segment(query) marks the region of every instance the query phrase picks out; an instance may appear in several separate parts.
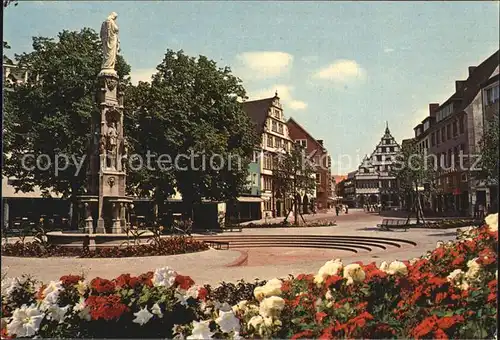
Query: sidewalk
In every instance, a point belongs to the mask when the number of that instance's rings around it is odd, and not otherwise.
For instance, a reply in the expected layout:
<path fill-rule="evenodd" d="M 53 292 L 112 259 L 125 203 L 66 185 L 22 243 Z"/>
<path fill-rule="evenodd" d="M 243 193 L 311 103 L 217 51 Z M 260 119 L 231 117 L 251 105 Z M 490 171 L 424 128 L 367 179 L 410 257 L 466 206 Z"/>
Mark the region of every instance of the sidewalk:
<path fill-rule="evenodd" d="M 306 222 L 310 222 L 320 220 L 335 220 L 336 214 L 334 210 L 328 210 L 330 211 L 313 214 L 307 214 L 303 215 Z M 282 223 L 286 217 L 277 217 L 275 218 L 271 218 L 256 220 L 240 223 L 242 226 L 250 224 L 269 224 Z M 349 209 L 349 214 L 353 214 L 358 213 L 364 211 L 361 209 Z M 294 218 L 293 212 L 288 217 L 288 222 L 293 224 Z M 342 213 L 338 216 L 345 215 L 347 214 Z M 300 217 L 299 215 L 299 220 L 302 221 Z"/>

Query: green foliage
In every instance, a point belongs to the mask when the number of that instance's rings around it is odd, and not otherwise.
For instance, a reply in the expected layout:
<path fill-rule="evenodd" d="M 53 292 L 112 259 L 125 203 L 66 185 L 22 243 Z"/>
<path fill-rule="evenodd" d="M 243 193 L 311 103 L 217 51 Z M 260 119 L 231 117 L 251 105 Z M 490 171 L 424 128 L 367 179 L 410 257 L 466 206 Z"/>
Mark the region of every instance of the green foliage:
<path fill-rule="evenodd" d="M 499 160 L 499 120 L 498 113 L 496 113 L 487 121 L 482 138 L 480 141 L 481 157 L 481 171 L 478 175 L 478 178 L 487 179 L 494 183 L 498 184 Z"/>
<path fill-rule="evenodd" d="M 274 187 L 277 188 L 277 192 L 280 197 L 287 197 L 287 195 L 293 195 L 295 205 L 298 204 L 296 195 L 313 194 L 316 186 L 316 179 L 315 175 L 316 169 L 312 161 L 307 157 L 303 148 L 298 145 L 293 145 L 290 151 L 279 152 L 273 159 L 273 175 Z M 296 205 L 295 210 L 296 214 L 295 219 L 295 223 L 298 223 L 297 214 L 298 210 Z"/>
<path fill-rule="evenodd" d="M 72 197 L 82 192 L 86 178 L 86 168 L 85 163 L 78 173 L 78 165 L 85 154 L 90 141 L 90 117 L 97 109 L 94 100 L 96 80 L 101 64 L 101 45 L 99 37 L 93 29 L 85 28 L 80 31 L 64 31 L 58 34 L 58 39 L 39 37 L 33 37 L 33 51 L 16 56 L 17 64 L 28 72 L 29 78 L 28 82 L 14 86 L 5 96 L 5 120 L 4 135 L 5 141 L 3 175 L 18 179 L 15 185 L 16 189 L 25 192 L 32 191 L 36 185 L 44 192 L 52 189 L 66 197 Z M 26 170 L 22 165 L 23 155 L 30 153 L 37 156 L 44 154 L 49 156 L 51 163 L 39 162 L 43 169 L 46 165 L 48 170 L 41 170 L 41 166 L 35 166 L 35 159 L 27 159 L 26 164 L 34 170 Z M 70 157 L 67 168 L 56 173 L 54 161 L 57 154 L 64 154 Z M 122 80 L 130 71 L 130 66 L 118 55 L 117 71 Z M 61 166 L 66 162 L 61 159 Z"/>
<path fill-rule="evenodd" d="M 200 203 L 202 199 L 227 200 L 236 197 L 246 183 L 247 169 L 254 147 L 258 141 L 249 117 L 245 114 L 239 101 L 245 97 L 245 91 L 239 79 L 232 75 L 229 68 L 218 68 L 215 62 L 203 56 L 196 58 L 187 56 L 181 51 L 175 52 L 167 50 L 164 59 L 158 66 L 151 84 L 143 83 L 127 88 L 125 99 L 127 133 L 135 147 L 134 152 L 144 155 L 148 151 L 154 156 L 153 160 L 157 161 L 159 155 L 169 154 L 171 162 L 163 169 L 156 163 L 151 164 L 153 169 L 143 169 L 130 175 L 136 184 L 128 189 L 152 197 L 160 204 L 177 189 L 182 195 L 187 214 L 190 215 L 194 204 Z M 218 170 L 210 166 L 211 155 L 220 155 L 226 163 L 222 169 Z M 190 154 L 199 155 L 191 159 L 176 157 Z M 226 166 L 231 156 L 233 160 L 231 167 Z M 206 157 L 204 170 L 201 155 Z M 234 159 L 240 159 L 242 164 L 237 164 Z M 217 156 L 215 160 L 217 166 L 219 161 Z"/>

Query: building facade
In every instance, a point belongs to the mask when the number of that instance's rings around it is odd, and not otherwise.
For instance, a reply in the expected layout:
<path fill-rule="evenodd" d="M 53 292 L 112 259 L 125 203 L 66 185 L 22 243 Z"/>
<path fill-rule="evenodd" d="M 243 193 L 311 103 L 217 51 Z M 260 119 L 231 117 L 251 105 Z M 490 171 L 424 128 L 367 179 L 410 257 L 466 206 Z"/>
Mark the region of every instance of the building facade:
<path fill-rule="evenodd" d="M 381 204 L 387 207 L 396 206 L 400 206 L 400 201 L 399 192 L 395 175 L 391 171 L 396 162 L 396 157 L 399 153 L 401 148 L 392 135 L 387 125 L 384 134 L 370 156 L 366 156 L 355 172 L 349 173 L 345 186 L 346 199 L 351 202 L 356 207 L 362 207 L 367 204 Z"/>
<path fill-rule="evenodd" d="M 277 93 L 274 97 L 257 100 L 243 102 L 243 108 L 255 124 L 256 131 L 260 138 L 261 159 L 260 162 L 260 174 L 261 212 L 262 218 L 271 217 L 280 217 L 285 215 L 292 206 L 292 198 L 283 196 L 275 186 L 273 178 L 273 160 L 277 154 L 281 152 L 290 151 L 292 146 L 292 141 L 289 135 L 288 128 L 284 117 L 283 108 Z"/>
<path fill-rule="evenodd" d="M 466 80 L 456 80 L 455 85 L 455 93 L 440 105 L 434 104 L 429 104 L 429 116 L 425 118 L 423 122 L 415 127 L 415 139 L 421 151 L 425 151 L 435 161 L 434 165 L 437 173 L 434 183 L 436 191 L 427 207 L 435 212 L 456 215 L 472 215 L 476 203 L 486 206 L 490 202 L 487 198 L 489 189 L 485 183 L 474 179 L 472 167 L 477 160 L 479 141 L 482 135 L 485 113 L 488 109 L 488 101 L 483 98 L 490 87 L 494 88 L 494 80 L 489 84 L 488 79 L 494 79 L 494 73 L 498 66 L 498 51 L 477 67 L 473 66 L 468 68 L 468 76 Z M 492 98 L 494 98 L 494 90 L 491 90 Z M 490 105 L 494 105 L 493 99 Z"/>
<path fill-rule="evenodd" d="M 313 161 L 316 168 L 316 205 L 318 209 L 327 209 L 333 198 L 332 196 L 331 179 L 331 158 L 323 144 L 323 140 L 317 140 L 304 128 L 294 119 L 290 118 L 287 122 L 288 129 L 290 138 L 296 143 L 300 145 L 304 148 L 306 153 Z M 305 204 L 306 209 L 307 211 L 307 204 Z M 309 197 L 310 200 L 313 197 Z"/>

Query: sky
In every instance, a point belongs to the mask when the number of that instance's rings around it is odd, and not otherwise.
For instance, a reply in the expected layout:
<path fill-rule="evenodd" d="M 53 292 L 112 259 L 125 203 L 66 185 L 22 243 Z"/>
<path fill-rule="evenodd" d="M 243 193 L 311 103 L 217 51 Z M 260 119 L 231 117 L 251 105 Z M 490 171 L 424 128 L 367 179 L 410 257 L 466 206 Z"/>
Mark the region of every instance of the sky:
<path fill-rule="evenodd" d="M 230 66 L 234 74 L 241 78 L 250 100 L 272 97 L 277 90 L 283 104 L 285 118 L 292 117 L 317 139 L 322 139 L 332 158 L 332 174 L 343 174 L 356 169 L 365 154 L 371 154 L 384 132 L 387 120 L 391 132 L 398 142 L 413 135 L 413 127 L 427 116 L 429 103 L 441 103 L 454 93 L 455 80 L 466 79 L 468 66 L 478 65 L 499 48 L 499 1 L 453 2 L 392 2 L 204 1 L 20 1 L 17 7 L 11 6 L 4 11 L 4 38 L 12 48 L 8 54 L 32 51 L 32 36 L 54 37 L 62 30 L 79 30 L 87 26 L 99 31 L 100 25 L 112 11 L 118 12 L 121 53 L 132 67 L 131 82 L 148 81 L 168 49 L 181 50 L 192 56 L 204 55 L 217 62 L 218 66 Z"/>

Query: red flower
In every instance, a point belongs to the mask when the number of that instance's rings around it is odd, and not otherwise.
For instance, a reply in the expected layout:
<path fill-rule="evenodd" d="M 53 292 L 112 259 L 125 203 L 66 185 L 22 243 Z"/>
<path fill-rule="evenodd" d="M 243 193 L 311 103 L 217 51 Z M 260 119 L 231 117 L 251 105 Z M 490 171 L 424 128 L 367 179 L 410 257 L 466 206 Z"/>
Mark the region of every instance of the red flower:
<path fill-rule="evenodd" d="M 414 337 L 418 339 L 424 337 L 429 334 L 433 330 L 436 325 L 437 317 L 434 315 L 424 319 L 419 325 L 414 328 L 413 332 L 412 332 Z"/>
<path fill-rule="evenodd" d="M 329 288 L 333 286 L 335 286 L 341 283 L 343 279 L 343 278 L 337 275 L 331 275 L 333 276 L 328 276 L 328 277 L 325 282 L 325 287 Z"/>
<path fill-rule="evenodd" d="M 283 283 L 281 289 L 282 292 L 285 293 L 289 292 L 290 291 L 292 286 L 292 282 L 289 280 L 284 282 Z"/>
<path fill-rule="evenodd" d="M 194 285 L 194 282 L 189 276 L 177 275 L 175 279 L 175 283 L 177 286 L 178 287 L 182 289 L 187 290 L 193 285 Z"/>
<path fill-rule="evenodd" d="M 99 293 L 110 293 L 114 291 L 115 289 L 115 285 L 112 281 L 98 277 L 92 280 L 90 284 L 92 289 L 98 292 Z"/>
<path fill-rule="evenodd" d="M 317 323 L 321 323 L 323 319 L 327 316 L 327 314 L 323 312 L 317 312 L 315 315 L 315 319 Z"/>
<path fill-rule="evenodd" d="M 458 267 L 462 265 L 465 261 L 464 255 L 461 255 L 457 257 L 452 261 L 452 266 L 454 267 Z"/>
<path fill-rule="evenodd" d="M 208 295 L 208 291 L 205 287 L 201 287 L 198 291 L 198 299 L 202 301 L 206 301 L 207 295 Z"/>
<path fill-rule="evenodd" d="M 62 281 L 62 284 L 66 286 L 75 285 L 75 284 L 84 279 L 80 276 L 76 275 L 65 275 L 60 278 L 60 281 Z"/>
<path fill-rule="evenodd" d="M 306 338 L 312 338 L 314 333 L 310 330 L 306 330 L 292 336 L 291 338 L 292 340 Z"/>
<path fill-rule="evenodd" d="M 35 296 L 37 300 L 42 300 L 44 298 L 43 293 L 43 292 L 47 286 L 43 284 L 42 284 Z"/>
<path fill-rule="evenodd" d="M 2 328 L 1 330 L 0 339 L 12 339 L 13 337 L 8 335 L 7 333 L 7 329 L 6 328 Z"/>
<path fill-rule="evenodd" d="M 135 288 L 140 283 L 138 278 L 137 277 L 133 277 L 129 274 L 123 274 L 113 280 L 114 284 L 119 288 Z"/>
<path fill-rule="evenodd" d="M 154 272 L 151 271 L 144 274 L 142 274 L 137 278 L 141 284 L 151 287 L 153 286 L 152 279 L 154 275 Z"/>
<path fill-rule="evenodd" d="M 447 316 L 440 318 L 442 319 L 437 320 L 437 324 L 440 329 L 446 329 L 450 328 L 456 324 L 456 323 L 464 321 L 464 318 L 460 315 L 454 315 L 456 316 L 451 316 L 447 317 Z"/>
<path fill-rule="evenodd" d="M 311 274 L 299 274 L 296 278 L 297 281 L 312 281 L 314 278 L 315 277 Z"/>
<path fill-rule="evenodd" d="M 116 295 L 110 295 L 108 296 L 89 296 L 86 300 L 86 305 L 88 305 L 90 310 L 90 314 L 93 320 L 97 320 L 101 319 L 108 320 L 119 319 L 121 315 L 130 310 L 125 304 L 121 303 L 120 297 Z"/>
<path fill-rule="evenodd" d="M 434 339 L 449 339 L 448 335 L 441 329 L 438 329 L 438 330 L 434 332 Z"/>

